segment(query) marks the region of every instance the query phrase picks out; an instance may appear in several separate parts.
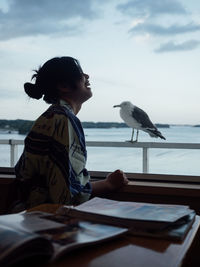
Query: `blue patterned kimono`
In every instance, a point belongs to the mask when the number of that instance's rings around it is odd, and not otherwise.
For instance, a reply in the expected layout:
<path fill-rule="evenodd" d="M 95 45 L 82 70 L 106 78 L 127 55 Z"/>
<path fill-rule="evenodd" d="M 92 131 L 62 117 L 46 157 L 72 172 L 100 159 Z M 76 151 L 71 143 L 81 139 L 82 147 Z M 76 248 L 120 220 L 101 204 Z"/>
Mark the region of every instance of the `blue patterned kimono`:
<path fill-rule="evenodd" d="M 52 105 L 37 119 L 25 140 L 25 145 L 24 150 L 18 162 L 15 167 L 16 176 L 19 182 L 20 193 L 20 197 L 26 208 L 30 208 L 38 205 L 44 203 L 79 204 L 89 199 L 91 192 L 91 185 L 89 181 L 89 176 L 88 172 L 85 168 L 87 156 L 84 133 L 82 126 L 79 120 L 74 114 L 72 110 L 68 104 L 61 100 L 60 105 Z"/>

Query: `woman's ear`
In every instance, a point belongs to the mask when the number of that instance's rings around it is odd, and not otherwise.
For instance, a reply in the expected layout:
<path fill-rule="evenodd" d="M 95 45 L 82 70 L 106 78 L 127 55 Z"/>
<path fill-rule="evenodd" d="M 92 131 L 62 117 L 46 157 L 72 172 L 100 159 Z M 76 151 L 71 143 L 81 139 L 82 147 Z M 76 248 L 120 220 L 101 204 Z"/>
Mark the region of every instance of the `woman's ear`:
<path fill-rule="evenodd" d="M 70 88 L 68 84 L 63 82 L 64 83 L 59 83 L 57 86 L 58 91 L 61 93 L 66 93 L 70 92 L 71 89 Z"/>

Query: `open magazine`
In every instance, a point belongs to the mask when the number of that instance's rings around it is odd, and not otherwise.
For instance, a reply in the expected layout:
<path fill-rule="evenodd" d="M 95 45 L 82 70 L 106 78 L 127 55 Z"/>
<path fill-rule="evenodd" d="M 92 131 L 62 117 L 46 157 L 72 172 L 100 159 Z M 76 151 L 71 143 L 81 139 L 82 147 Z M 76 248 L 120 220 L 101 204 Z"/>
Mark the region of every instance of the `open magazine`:
<path fill-rule="evenodd" d="M 63 216 L 42 212 L 38 212 L 34 212 L 5 215 L 0 216 L 0 266 L 11 266 L 17 263 L 24 264 L 41 262 L 49 260 L 53 261 L 60 257 L 71 250 L 103 241 L 114 238 L 127 232 L 127 229 L 118 227 L 79 220 L 73 218 L 73 219 Z"/>
<path fill-rule="evenodd" d="M 158 204 L 134 202 L 118 201 L 96 197 L 76 207 L 70 206 L 62 206 L 58 211 L 60 214 L 69 216 L 73 218 L 85 219 L 96 222 L 109 224 L 129 228 L 133 234 L 174 239 L 183 239 L 195 219 L 195 212 L 187 206 L 181 205 L 174 205 Z"/>

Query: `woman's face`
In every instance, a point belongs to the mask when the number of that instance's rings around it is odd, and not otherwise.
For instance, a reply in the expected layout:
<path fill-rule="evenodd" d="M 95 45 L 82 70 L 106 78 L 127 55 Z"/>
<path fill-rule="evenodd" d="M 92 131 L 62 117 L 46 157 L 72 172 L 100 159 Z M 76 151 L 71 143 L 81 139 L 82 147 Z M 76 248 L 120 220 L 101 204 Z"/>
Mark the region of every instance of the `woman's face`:
<path fill-rule="evenodd" d="M 79 105 L 80 105 L 92 97 L 92 93 L 89 80 L 89 75 L 83 72 L 81 68 L 80 74 L 81 72 L 81 79 L 79 80 L 75 83 L 75 87 L 72 88 L 72 87 L 66 84 L 62 84 L 58 85 L 58 87 L 60 98 L 65 100 L 69 102 L 73 102 Z"/>
<path fill-rule="evenodd" d="M 92 93 L 89 80 L 89 75 L 84 73 L 83 72 L 81 80 L 77 82 L 76 86 L 76 90 L 74 92 L 76 95 L 77 99 L 79 99 L 81 103 L 85 102 L 86 101 L 91 97 L 92 97 Z"/>

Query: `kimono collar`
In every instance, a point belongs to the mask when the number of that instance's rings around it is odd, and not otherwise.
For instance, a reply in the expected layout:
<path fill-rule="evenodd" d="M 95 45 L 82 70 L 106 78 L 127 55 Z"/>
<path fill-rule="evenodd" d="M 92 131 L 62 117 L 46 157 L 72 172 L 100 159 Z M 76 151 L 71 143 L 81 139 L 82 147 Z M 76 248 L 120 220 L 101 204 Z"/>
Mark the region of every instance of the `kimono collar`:
<path fill-rule="evenodd" d="M 65 100 L 61 99 L 60 98 L 60 102 L 59 102 L 61 106 L 65 106 L 67 109 L 68 110 L 74 114 L 75 115 L 73 110 L 69 103 L 68 104 Z"/>

